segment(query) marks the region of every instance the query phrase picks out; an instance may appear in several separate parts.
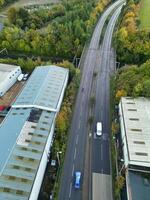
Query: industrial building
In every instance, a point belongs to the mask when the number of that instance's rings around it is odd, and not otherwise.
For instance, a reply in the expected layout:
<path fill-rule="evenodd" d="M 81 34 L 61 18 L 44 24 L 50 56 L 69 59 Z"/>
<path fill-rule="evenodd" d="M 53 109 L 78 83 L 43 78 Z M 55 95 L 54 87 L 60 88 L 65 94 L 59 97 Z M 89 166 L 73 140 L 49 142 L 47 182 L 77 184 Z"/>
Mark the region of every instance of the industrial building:
<path fill-rule="evenodd" d="M 52 143 L 55 124 L 55 119 L 60 108 L 61 103 L 63 99 L 65 89 L 67 85 L 69 70 L 55 66 L 43 66 L 39 67 L 36 67 L 23 89 L 17 98 L 5 119 L 2 123 L 0 129 L 0 200 L 37 200 L 43 178 Z"/>
<path fill-rule="evenodd" d="M 11 65 L 5 64 L 1 64 L 0 62 L 0 97 L 2 97 L 9 89 L 10 88 L 14 85 L 17 80 L 18 76 L 21 74 L 21 68 L 18 66 Z"/>
<path fill-rule="evenodd" d="M 137 98 L 127 97 L 122 97 L 119 106 L 119 112 L 121 132 L 121 144 L 123 151 L 124 166 L 126 170 L 126 180 L 128 200 L 135 200 L 148 199 L 150 195 L 150 138 L 150 99 L 142 97 Z M 138 193 L 140 190 L 140 196 Z"/>

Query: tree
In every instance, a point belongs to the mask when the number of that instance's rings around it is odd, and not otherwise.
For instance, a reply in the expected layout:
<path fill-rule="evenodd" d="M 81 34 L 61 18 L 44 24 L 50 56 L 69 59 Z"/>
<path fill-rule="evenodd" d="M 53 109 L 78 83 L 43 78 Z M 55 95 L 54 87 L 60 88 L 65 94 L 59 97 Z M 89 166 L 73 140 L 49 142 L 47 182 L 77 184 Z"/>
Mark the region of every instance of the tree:
<path fill-rule="evenodd" d="M 64 111 L 60 111 L 58 114 L 56 122 L 57 131 L 60 133 L 62 133 L 66 132 L 67 128 L 67 124 L 66 121 L 67 117 L 65 112 Z"/>
<path fill-rule="evenodd" d="M 0 5 L 1 7 L 4 3 L 4 0 L 0 0 Z"/>
<path fill-rule="evenodd" d="M 133 95 L 136 97 L 141 95 L 143 90 L 143 84 L 141 83 L 137 83 L 134 88 L 133 91 Z"/>
<path fill-rule="evenodd" d="M 112 130 L 113 135 L 117 134 L 119 131 L 119 124 L 114 122 L 112 122 L 111 130 Z"/>
<path fill-rule="evenodd" d="M 121 97 L 127 96 L 127 92 L 123 89 L 121 89 L 117 91 L 116 94 L 116 100 L 118 100 L 119 101 Z"/>
<path fill-rule="evenodd" d="M 150 97 L 150 80 L 145 80 L 143 83 L 143 95 L 147 97 Z"/>
<path fill-rule="evenodd" d="M 17 12 L 16 8 L 12 7 L 10 9 L 9 7 L 8 14 L 8 18 L 10 23 L 15 24 L 16 22 L 17 16 Z"/>
<path fill-rule="evenodd" d="M 120 177 L 119 175 L 116 179 L 115 186 L 115 195 L 118 197 L 120 193 L 120 192 L 123 187 L 125 183 L 125 178 L 124 177 L 120 175 Z"/>

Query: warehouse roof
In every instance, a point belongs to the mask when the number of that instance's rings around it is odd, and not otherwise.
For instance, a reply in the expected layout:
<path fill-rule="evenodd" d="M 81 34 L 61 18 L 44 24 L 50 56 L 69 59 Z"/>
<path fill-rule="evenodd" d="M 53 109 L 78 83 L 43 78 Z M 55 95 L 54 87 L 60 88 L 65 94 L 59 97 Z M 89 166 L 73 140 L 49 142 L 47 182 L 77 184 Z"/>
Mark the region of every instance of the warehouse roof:
<path fill-rule="evenodd" d="M 13 106 L 14 107 L 29 107 L 36 106 L 36 107 L 52 111 L 57 111 L 59 108 L 59 103 L 61 92 L 64 86 L 66 78 L 68 77 L 68 69 L 66 69 L 59 67 L 54 66 L 48 67 L 44 66 L 42 67 L 37 67 L 34 71 L 31 77 L 26 85 L 24 89 L 19 96 Z"/>
<path fill-rule="evenodd" d="M 51 128 L 55 118 L 55 113 L 53 112 L 32 108 L 22 109 L 24 108 L 16 109 L 13 108 L 10 112 L 6 120 L 2 126 L 0 130 L 1 139 L 0 142 L 0 156 L 1 160 L 0 165 L 0 200 L 7 199 L 15 200 L 20 199 L 28 199 L 31 192 L 32 186 L 34 182 L 41 158 L 48 138 L 50 133 Z M 52 132 L 50 138 L 52 138 L 53 134 Z"/>
<path fill-rule="evenodd" d="M 51 101 L 51 97 L 53 93 L 57 87 L 57 81 L 54 80 L 52 87 L 48 87 L 47 82 L 49 78 L 51 79 L 51 71 L 53 75 L 53 71 L 60 73 L 65 74 L 64 79 L 60 78 L 59 85 L 59 93 L 57 93 L 57 99 L 56 97 L 57 104 L 62 102 L 65 87 L 66 87 L 68 75 L 68 71 L 69 70 L 54 66 L 50 67 L 39 67 L 34 71 L 29 80 L 29 81 L 21 93 L 16 100 L 15 104 L 19 107 L 12 107 L 5 119 L 2 123 L 0 127 L 0 200 L 28 200 L 32 189 L 33 185 L 45 147 L 48 139 L 51 144 L 53 135 L 53 131 L 51 131 L 57 113 L 49 110 L 48 100 Z M 32 88 L 34 81 L 39 73 L 41 74 L 41 77 L 38 76 L 39 83 L 37 80 L 38 87 L 39 88 L 35 87 L 37 95 L 33 91 L 32 107 L 28 107 L 29 104 L 27 102 L 27 107 L 22 107 L 23 103 L 21 104 L 16 102 L 21 102 L 22 96 L 20 95 L 24 94 L 25 96 L 24 90 Z M 33 103 L 39 100 L 36 99 L 46 97 L 46 106 L 48 106 L 43 109 L 39 108 Z M 41 90 L 45 91 L 46 86 L 46 93 Z M 49 77 L 46 75 L 49 74 Z"/>
<path fill-rule="evenodd" d="M 4 81 L 4 80 L 8 75 L 8 74 L 14 70 L 15 69 L 19 67 L 19 66 L 12 65 L 6 64 L 4 64 L 0 63 L 0 83 Z"/>
<path fill-rule="evenodd" d="M 145 98 L 143 97 L 135 98 L 127 97 L 123 97 L 121 100 L 121 104 L 120 104 L 122 112 L 122 116 L 124 125 L 126 142 L 125 147 L 127 149 L 128 155 L 124 154 L 125 158 L 126 161 L 127 159 L 130 165 L 134 165 L 150 167 L 150 99 Z"/>
<path fill-rule="evenodd" d="M 131 198 L 129 199 L 142 200 L 149 200 L 150 194 L 150 176 L 147 174 L 141 172 L 137 172 L 131 171 L 129 170 L 127 174 L 128 178 L 127 176 L 128 181 L 127 184 L 128 190 L 131 192 L 129 193 Z"/>

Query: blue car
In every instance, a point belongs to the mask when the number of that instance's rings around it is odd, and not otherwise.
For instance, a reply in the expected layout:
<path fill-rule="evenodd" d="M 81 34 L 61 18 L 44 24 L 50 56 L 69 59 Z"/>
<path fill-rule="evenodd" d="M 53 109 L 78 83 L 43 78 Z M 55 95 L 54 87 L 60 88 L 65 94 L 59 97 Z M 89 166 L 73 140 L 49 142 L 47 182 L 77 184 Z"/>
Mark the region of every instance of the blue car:
<path fill-rule="evenodd" d="M 75 172 L 75 188 L 78 189 L 80 188 L 81 176 L 81 172 L 77 171 L 79 172 Z"/>

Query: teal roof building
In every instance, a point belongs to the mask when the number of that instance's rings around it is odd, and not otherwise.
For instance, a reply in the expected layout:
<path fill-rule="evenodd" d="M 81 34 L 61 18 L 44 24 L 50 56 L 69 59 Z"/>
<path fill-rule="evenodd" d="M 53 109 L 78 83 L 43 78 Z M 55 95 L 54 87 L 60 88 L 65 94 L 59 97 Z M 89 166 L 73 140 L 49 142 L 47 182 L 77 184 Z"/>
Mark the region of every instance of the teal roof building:
<path fill-rule="evenodd" d="M 55 119 L 59 111 L 67 84 L 69 73 L 68 69 L 55 66 L 43 66 L 39 67 L 36 67 L 23 89 L 16 99 L 9 112 L 0 127 L 0 200 L 37 200 L 43 178 L 52 143 L 55 124 Z"/>

